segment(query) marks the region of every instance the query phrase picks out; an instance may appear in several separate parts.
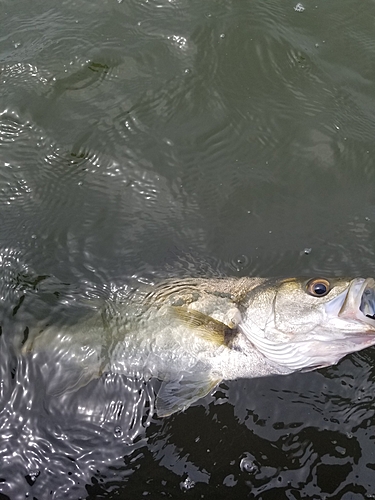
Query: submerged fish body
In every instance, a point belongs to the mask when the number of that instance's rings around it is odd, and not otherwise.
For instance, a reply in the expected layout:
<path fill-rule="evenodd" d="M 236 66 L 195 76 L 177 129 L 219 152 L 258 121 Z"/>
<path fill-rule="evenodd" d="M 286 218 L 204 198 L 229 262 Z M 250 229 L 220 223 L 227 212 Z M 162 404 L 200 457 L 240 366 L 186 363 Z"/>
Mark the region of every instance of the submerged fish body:
<path fill-rule="evenodd" d="M 126 300 L 107 304 L 97 317 L 71 330 L 64 331 L 49 327 L 30 338 L 24 347 L 24 352 L 39 351 L 52 343 L 77 363 L 78 371 L 74 381 L 64 380 L 59 390 L 75 389 L 105 372 L 119 373 L 127 376 L 147 379 L 155 377 L 163 381 L 156 402 L 156 411 L 159 416 L 165 416 L 184 409 L 211 391 L 223 380 L 281 374 L 313 369 L 334 364 L 347 354 L 375 344 L 375 283 L 373 279 L 313 278 L 268 279 L 264 278 L 235 278 L 207 279 L 199 278 L 169 281 L 139 290 Z"/>

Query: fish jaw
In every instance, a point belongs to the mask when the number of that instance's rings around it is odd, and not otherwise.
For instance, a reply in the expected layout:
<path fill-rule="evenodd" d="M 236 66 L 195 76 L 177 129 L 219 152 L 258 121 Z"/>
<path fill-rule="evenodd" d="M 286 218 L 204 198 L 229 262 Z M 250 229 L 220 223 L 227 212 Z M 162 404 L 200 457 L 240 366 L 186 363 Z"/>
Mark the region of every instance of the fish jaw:
<path fill-rule="evenodd" d="M 264 335 L 255 333 L 253 329 L 247 325 L 241 325 L 241 330 L 255 347 L 274 367 L 273 373 L 291 373 L 297 371 L 309 371 L 320 368 L 337 364 L 344 356 L 371 346 L 375 344 L 375 332 L 358 334 L 354 332 L 338 338 L 330 338 L 325 331 L 325 338 L 319 338 L 315 339 L 311 338 L 290 342 L 277 343 L 265 338 Z"/>

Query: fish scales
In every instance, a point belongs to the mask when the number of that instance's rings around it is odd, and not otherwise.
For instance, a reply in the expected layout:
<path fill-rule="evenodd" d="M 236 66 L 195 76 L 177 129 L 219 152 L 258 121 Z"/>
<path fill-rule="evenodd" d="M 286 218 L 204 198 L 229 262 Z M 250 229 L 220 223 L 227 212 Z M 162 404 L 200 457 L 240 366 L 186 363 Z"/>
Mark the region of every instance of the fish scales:
<path fill-rule="evenodd" d="M 156 402 L 156 411 L 160 417 L 183 410 L 211 391 L 223 380 L 285 374 L 297 371 L 306 371 L 337 363 L 345 355 L 375 344 L 375 281 L 371 278 L 271 278 L 190 278 L 165 281 L 155 285 L 144 285 L 124 299 L 108 302 L 93 318 L 70 327 L 46 326 L 31 334 L 22 350 L 24 355 L 33 355 L 51 349 L 59 353 L 60 359 L 76 365 L 71 381 L 67 375 L 53 385 L 60 391 L 76 390 L 94 378 L 110 372 L 148 380 L 153 377 L 160 379 L 162 383 Z"/>

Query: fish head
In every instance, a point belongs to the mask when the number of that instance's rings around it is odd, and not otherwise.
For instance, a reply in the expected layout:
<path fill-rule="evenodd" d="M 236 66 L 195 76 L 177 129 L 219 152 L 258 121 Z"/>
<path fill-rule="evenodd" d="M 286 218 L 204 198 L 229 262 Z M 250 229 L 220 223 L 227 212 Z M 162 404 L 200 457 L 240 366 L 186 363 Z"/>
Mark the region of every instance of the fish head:
<path fill-rule="evenodd" d="M 271 362 L 277 364 L 281 371 L 290 372 L 298 370 L 306 371 L 335 364 L 346 355 L 375 344 L 375 281 L 371 278 L 331 278 L 292 278 L 283 280 L 267 280 L 250 292 L 247 298 L 246 309 L 239 328 L 256 348 Z"/>

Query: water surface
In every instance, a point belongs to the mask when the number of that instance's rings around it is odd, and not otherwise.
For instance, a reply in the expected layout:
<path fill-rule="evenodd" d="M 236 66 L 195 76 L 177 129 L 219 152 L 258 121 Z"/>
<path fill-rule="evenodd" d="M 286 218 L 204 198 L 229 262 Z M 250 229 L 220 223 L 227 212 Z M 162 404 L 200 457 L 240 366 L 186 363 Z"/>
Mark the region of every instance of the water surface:
<path fill-rule="evenodd" d="M 374 3 L 337 0 L 298 4 L 293 2 L 167 0 L 45 1 L 3 0 L 0 38 L 0 234 L 1 297 L 0 430 L 0 498 L 181 498 L 285 498 L 372 498 L 375 487 L 373 444 L 375 424 L 373 398 L 375 383 L 373 348 L 348 357 L 335 367 L 286 377 L 223 383 L 217 391 L 185 412 L 158 420 L 152 413 L 157 382 L 133 381 L 108 374 L 75 392 L 54 396 L 46 390 L 53 377 L 70 379 L 72 373 L 61 370 L 61 353 L 30 358 L 20 355 L 20 346 L 38 321 L 72 326 L 94 312 L 102 301 L 125 293 L 140 282 L 154 283 L 167 276 L 216 276 L 375 275 L 374 136 L 375 132 Z"/>

